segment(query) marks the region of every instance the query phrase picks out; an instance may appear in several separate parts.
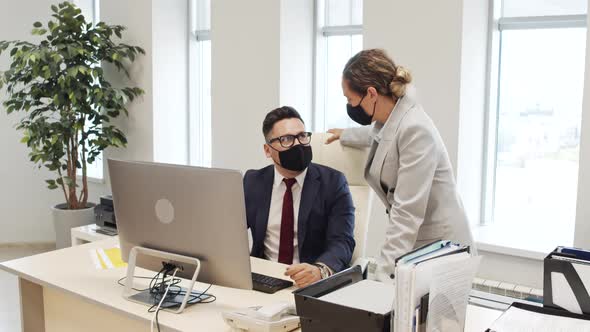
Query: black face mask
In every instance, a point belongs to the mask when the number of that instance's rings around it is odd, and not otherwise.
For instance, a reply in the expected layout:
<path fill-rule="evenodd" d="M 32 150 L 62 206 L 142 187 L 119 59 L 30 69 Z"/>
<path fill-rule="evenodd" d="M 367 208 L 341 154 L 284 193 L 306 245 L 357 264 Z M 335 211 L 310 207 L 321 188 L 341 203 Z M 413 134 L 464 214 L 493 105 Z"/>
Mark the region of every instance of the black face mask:
<path fill-rule="evenodd" d="M 299 145 L 292 146 L 289 150 L 281 151 L 279 153 L 279 157 L 281 166 L 287 170 L 296 171 L 303 171 L 308 167 L 311 162 L 312 158 L 312 149 L 310 145 Z"/>
<path fill-rule="evenodd" d="M 363 98 L 364 100 L 364 95 L 363 97 L 357 106 L 353 106 L 349 104 L 345 105 L 347 106 L 347 112 L 350 118 L 357 123 L 364 126 L 369 125 L 373 122 L 372 121 L 374 115 L 376 102 L 374 106 L 372 115 L 368 115 L 364 110 L 361 105 Z"/>

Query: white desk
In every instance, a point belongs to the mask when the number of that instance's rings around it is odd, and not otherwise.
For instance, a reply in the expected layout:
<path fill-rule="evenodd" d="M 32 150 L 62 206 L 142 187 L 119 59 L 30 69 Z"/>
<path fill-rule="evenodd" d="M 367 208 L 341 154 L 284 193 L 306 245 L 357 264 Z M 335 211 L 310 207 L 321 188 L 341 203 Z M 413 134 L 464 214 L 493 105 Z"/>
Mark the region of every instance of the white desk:
<path fill-rule="evenodd" d="M 117 280 L 125 275 L 126 269 L 97 270 L 92 263 L 89 252 L 93 248 L 111 248 L 117 243 L 117 239 L 113 238 L 1 263 L 0 268 L 18 276 L 21 296 L 23 331 L 68 332 L 88 331 L 149 331 L 149 325 L 152 314 L 148 313 L 146 306 L 125 300 L 121 296 L 123 288 L 117 284 Z M 160 312 L 159 318 L 162 331 L 232 331 L 222 320 L 220 312 L 229 309 L 268 304 L 283 300 L 293 300 L 292 289 L 269 294 L 252 291 L 213 286 L 208 292 L 218 297 L 215 303 L 189 306 L 182 314 Z M 469 306 L 465 331 L 484 331 L 494 319 L 500 315 L 499 311 L 473 306 Z M 284 265 L 263 260 L 252 258 L 252 271 L 283 278 Z M 152 276 L 153 274 L 140 269 L 135 275 Z M 195 289 L 203 289 L 209 285 L 197 283 Z"/>
<path fill-rule="evenodd" d="M 114 237 L 108 235 L 96 232 L 96 230 L 100 228 L 95 224 L 86 225 L 77 227 L 71 229 L 71 245 L 74 246 L 85 244 L 85 243 L 98 241 L 106 239 L 113 238 Z"/>

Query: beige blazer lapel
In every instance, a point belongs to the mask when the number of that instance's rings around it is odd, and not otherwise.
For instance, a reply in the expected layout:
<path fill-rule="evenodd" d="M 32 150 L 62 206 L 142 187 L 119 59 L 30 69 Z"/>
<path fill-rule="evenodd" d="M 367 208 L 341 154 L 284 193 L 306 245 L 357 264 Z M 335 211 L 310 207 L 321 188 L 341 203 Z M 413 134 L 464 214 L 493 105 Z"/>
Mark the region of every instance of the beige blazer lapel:
<path fill-rule="evenodd" d="M 388 208 L 390 204 L 387 199 L 387 191 L 391 188 L 384 188 L 381 184 L 381 176 L 385 159 L 390 151 L 395 148 L 395 137 L 401 121 L 405 115 L 415 104 L 413 91 L 409 91 L 409 94 L 399 100 L 385 124 L 379 129 L 377 124 L 373 130 L 377 131 L 374 137 L 365 171 L 365 177 L 374 190 Z"/>

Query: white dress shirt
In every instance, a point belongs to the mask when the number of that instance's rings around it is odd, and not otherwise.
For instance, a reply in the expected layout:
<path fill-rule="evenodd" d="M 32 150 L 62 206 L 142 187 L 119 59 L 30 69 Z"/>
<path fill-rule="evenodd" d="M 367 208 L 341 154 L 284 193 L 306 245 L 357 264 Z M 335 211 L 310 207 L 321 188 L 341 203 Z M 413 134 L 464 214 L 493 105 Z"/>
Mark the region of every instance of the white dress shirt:
<path fill-rule="evenodd" d="M 275 167 L 274 172 L 274 180 L 271 199 L 266 235 L 264 242 L 264 254 L 266 259 L 273 261 L 278 261 L 280 241 L 281 226 L 283 202 L 283 198 L 286 191 L 286 185 L 283 181 L 284 178 Z M 302 173 L 295 177 L 296 182 L 291 189 L 292 190 L 294 215 L 294 234 L 293 245 L 294 249 L 293 264 L 299 264 L 298 241 L 298 218 L 302 189 L 307 172 L 306 168 Z"/>

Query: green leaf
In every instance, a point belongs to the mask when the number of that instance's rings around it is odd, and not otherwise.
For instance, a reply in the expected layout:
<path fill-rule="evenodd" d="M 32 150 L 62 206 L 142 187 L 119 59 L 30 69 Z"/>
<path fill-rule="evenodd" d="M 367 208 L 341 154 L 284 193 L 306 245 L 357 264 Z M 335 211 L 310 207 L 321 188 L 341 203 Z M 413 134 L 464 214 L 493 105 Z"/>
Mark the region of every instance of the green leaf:
<path fill-rule="evenodd" d="M 51 8 L 52 11 L 56 13 L 58 13 L 58 8 L 54 5 L 52 5 Z"/>
<path fill-rule="evenodd" d="M 122 141 L 118 138 L 117 137 L 113 137 L 111 140 L 111 141 L 115 147 L 123 147 L 124 145 Z"/>
<path fill-rule="evenodd" d="M 48 184 L 48 188 L 51 189 L 57 189 L 58 187 L 55 180 L 46 180 L 45 182 Z"/>
<path fill-rule="evenodd" d="M 42 27 L 42 23 L 40 22 L 36 22 L 32 25 L 36 28 L 38 28 Z"/>

